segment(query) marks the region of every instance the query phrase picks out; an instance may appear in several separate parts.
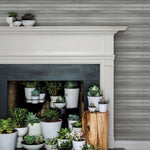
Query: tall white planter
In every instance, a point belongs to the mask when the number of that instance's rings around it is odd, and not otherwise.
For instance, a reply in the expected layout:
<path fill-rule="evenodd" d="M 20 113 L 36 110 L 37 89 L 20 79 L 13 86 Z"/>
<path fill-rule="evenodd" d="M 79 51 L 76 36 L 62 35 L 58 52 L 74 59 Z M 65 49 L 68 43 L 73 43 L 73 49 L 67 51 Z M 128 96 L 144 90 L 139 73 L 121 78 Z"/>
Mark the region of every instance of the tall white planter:
<path fill-rule="evenodd" d="M 78 107 L 79 95 L 79 88 L 75 88 L 71 89 L 65 88 L 64 90 L 66 102 L 67 103 L 66 108 L 77 108 Z"/>
<path fill-rule="evenodd" d="M 47 122 L 41 121 L 42 133 L 45 139 L 50 138 L 56 138 L 58 135 L 57 131 L 58 132 L 59 132 L 61 128 L 62 122 L 61 118 L 59 121 L 55 122 Z"/>
<path fill-rule="evenodd" d="M 85 144 L 86 140 L 85 139 L 82 141 L 73 141 L 75 140 L 72 141 L 73 147 L 75 150 L 82 150 L 82 148 Z"/>
<path fill-rule="evenodd" d="M 55 108 L 54 103 L 55 101 L 56 103 L 56 100 L 61 96 L 50 96 L 51 102 L 50 101 L 50 106 L 51 108 Z"/>
<path fill-rule="evenodd" d="M 16 144 L 17 134 L 17 130 L 16 132 L 8 134 L 0 134 L 0 150 L 15 150 Z"/>
<path fill-rule="evenodd" d="M 72 120 L 68 120 L 68 129 L 69 127 L 72 131 L 72 123 L 78 122 L 79 121 Z"/>
<path fill-rule="evenodd" d="M 100 97 L 92 97 L 88 96 L 88 104 L 90 107 L 90 103 L 94 103 L 94 104 L 96 107 L 96 111 L 100 110 L 99 109 L 99 103 L 102 98 L 102 96 Z"/>
<path fill-rule="evenodd" d="M 28 126 L 29 130 L 28 131 L 28 135 L 32 136 L 35 135 L 36 136 L 41 135 L 42 131 L 41 133 L 41 123 L 34 123 L 32 126 L 29 122 Z"/>
<path fill-rule="evenodd" d="M 36 89 L 37 88 L 25 88 L 25 95 L 26 99 L 31 99 L 32 93 L 32 91 Z"/>
<path fill-rule="evenodd" d="M 99 112 L 107 112 L 108 108 L 108 104 L 99 104 Z"/>

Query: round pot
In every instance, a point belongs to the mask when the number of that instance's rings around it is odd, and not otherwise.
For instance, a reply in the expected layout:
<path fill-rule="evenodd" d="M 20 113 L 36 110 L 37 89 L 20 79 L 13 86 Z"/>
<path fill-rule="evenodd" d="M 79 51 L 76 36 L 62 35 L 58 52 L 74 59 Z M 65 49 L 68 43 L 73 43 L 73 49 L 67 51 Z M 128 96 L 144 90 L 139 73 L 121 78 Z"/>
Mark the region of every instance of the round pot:
<path fill-rule="evenodd" d="M 23 137 L 27 134 L 28 130 L 28 127 L 22 127 L 20 128 L 14 128 L 18 131 L 17 144 L 17 148 L 22 148 L 22 146 L 21 142 L 23 141 Z"/>
<path fill-rule="evenodd" d="M 14 27 L 13 26 L 14 17 L 7 17 L 6 20 L 10 27 Z"/>
<path fill-rule="evenodd" d="M 46 150 L 53 150 L 52 147 L 54 145 L 49 145 L 45 144 L 45 146 Z M 57 148 L 57 143 L 56 146 Z M 56 150 L 56 149 L 55 148 L 55 150 Z"/>
<path fill-rule="evenodd" d="M 70 108 L 68 109 L 73 108 L 77 108 L 78 107 L 79 93 L 79 88 L 70 89 L 66 88 L 64 90 L 66 102 L 67 103 L 66 108 Z"/>
<path fill-rule="evenodd" d="M 57 139 L 59 149 L 60 147 L 62 142 L 65 142 L 69 140 L 67 139 L 60 139 L 62 140 Z"/>
<path fill-rule="evenodd" d="M 81 133 L 82 131 L 82 127 L 71 127 L 73 128 L 71 129 L 77 133 Z"/>
<path fill-rule="evenodd" d="M 68 128 L 72 129 L 72 123 L 78 122 L 79 121 L 72 120 L 68 120 Z"/>
<path fill-rule="evenodd" d="M 39 96 L 31 96 L 32 100 L 32 104 L 38 104 L 39 102 Z"/>
<path fill-rule="evenodd" d="M 75 150 L 82 150 L 82 147 L 85 145 L 86 141 L 84 138 L 82 141 L 73 141 L 75 140 L 72 141 L 73 147 Z"/>
<path fill-rule="evenodd" d="M 108 104 L 99 104 L 99 112 L 107 112 L 108 106 Z"/>
<path fill-rule="evenodd" d="M 28 145 L 23 142 L 22 143 L 23 148 L 27 149 L 28 150 L 37 150 L 41 149 L 44 145 L 44 143 L 35 145 Z"/>
<path fill-rule="evenodd" d="M 45 139 L 50 138 L 56 138 L 58 135 L 57 131 L 58 132 L 59 132 L 61 128 L 62 122 L 61 118 L 59 121 L 55 122 L 47 122 L 41 121 L 42 133 Z"/>
<path fill-rule="evenodd" d="M 54 106 L 58 109 L 61 109 L 65 107 L 66 105 L 66 103 L 60 103 L 54 102 Z"/>
<path fill-rule="evenodd" d="M 90 103 L 94 103 L 94 104 L 96 107 L 96 111 L 100 110 L 99 109 L 99 103 L 102 98 L 103 97 L 92 97 L 88 96 L 88 104 L 90 107 Z"/>
<path fill-rule="evenodd" d="M 41 135 L 41 123 L 34 123 L 32 126 L 31 123 L 29 123 L 28 126 L 29 130 L 28 131 L 28 135 L 32 136 L 35 135 L 36 136 Z"/>
<path fill-rule="evenodd" d="M 96 107 L 88 107 L 88 108 L 91 113 L 96 111 Z"/>
<path fill-rule="evenodd" d="M 25 27 L 30 27 L 34 25 L 35 24 L 35 20 L 23 20 L 22 23 Z"/>
<path fill-rule="evenodd" d="M 37 88 L 25 88 L 25 95 L 26 99 L 31 99 L 31 94 L 32 96 L 31 92 Z"/>
<path fill-rule="evenodd" d="M 39 98 L 41 100 L 45 99 L 46 94 L 44 93 L 40 93 Z"/>
<path fill-rule="evenodd" d="M 15 150 L 16 144 L 17 135 L 17 131 L 9 134 L 0 134 L 0 150 Z"/>
<path fill-rule="evenodd" d="M 56 100 L 61 96 L 50 96 L 51 102 L 50 101 L 50 106 L 51 108 L 55 108 L 54 103 L 55 101 L 56 103 Z"/>

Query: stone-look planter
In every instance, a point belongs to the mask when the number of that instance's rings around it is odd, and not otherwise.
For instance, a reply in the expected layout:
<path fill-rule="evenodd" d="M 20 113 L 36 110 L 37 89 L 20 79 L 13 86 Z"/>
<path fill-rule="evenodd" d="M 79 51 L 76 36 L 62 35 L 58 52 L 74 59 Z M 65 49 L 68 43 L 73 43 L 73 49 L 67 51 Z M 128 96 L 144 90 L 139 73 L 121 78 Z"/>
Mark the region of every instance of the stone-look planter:
<path fill-rule="evenodd" d="M 88 103 L 89 107 L 91 102 L 92 103 L 96 106 L 96 111 L 100 110 L 99 109 L 99 103 L 102 98 L 103 97 L 92 97 L 88 96 Z"/>
<path fill-rule="evenodd" d="M 91 113 L 96 111 L 96 107 L 88 107 L 88 108 Z"/>
<path fill-rule="evenodd" d="M 75 150 L 82 150 L 82 147 L 85 145 L 86 141 L 84 138 L 82 141 L 73 141 L 75 140 L 72 141 L 73 147 Z"/>
<path fill-rule="evenodd" d="M 37 88 L 25 88 L 25 95 L 26 99 L 31 99 L 32 91 L 36 89 Z"/>
<path fill-rule="evenodd" d="M 70 108 L 69 109 L 73 108 L 77 108 L 78 107 L 79 95 L 79 88 L 75 88 L 71 89 L 65 88 L 64 90 L 66 102 L 67 103 L 66 108 Z"/>
<path fill-rule="evenodd" d="M 18 131 L 17 144 L 17 148 L 22 148 L 22 146 L 21 142 L 23 141 L 23 137 L 27 134 L 28 130 L 28 127 L 22 127 L 20 128 L 14 128 Z"/>
<path fill-rule="evenodd" d="M 81 133 L 82 131 L 82 127 L 72 127 L 72 130 L 76 132 L 77 134 L 78 132 Z"/>
<path fill-rule="evenodd" d="M 54 145 L 49 145 L 45 144 L 45 146 L 46 150 L 53 150 L 52 147 Z M 55 146 L 57 147 L 57 143 Z M 56 150 L 56 149 L 55 148 L 55 150 Z"/>
<path fill-rule="evenodd" d="M 41 135 L 41 123 L 34 123 L 32 126 L 29 122 L 28 126 L 29 130 L 28 131 L 28 135 L 33 136 L 31 135 L 35 135 L 36 136 Z"/>
<path fill-rule="evenodd" d="M 68 120 L 68 128 L 72 129 L 72 123 L 78 122 L 79 121 L 72 120 Z"/>
<path fill-rule="evenodd" d="M 56 100 L 61 96 L 50 96 L 51 102 L 50 101 L 50 106 L 51 108 L 55 108 L 54 103 L 55 101 L 56 103 Z"/>
<path fill-rule="evenodd" d="M 16 132 L 8 134 L 0 134 L 0 150 L 15 150 L 16 144 L 17 134 L 17 130 Z"/>
<path fill-rule="evenodd" d="M 66 105 L 66 103 L 60 103 L 54 102 L 54 106 L 58 109 L 61 109 L 65 107 Z"/>
<path fill-rule="evenodd" d="M 61 127 L 62 123 L 62 122 L 61 118 L 59 121 L 55 122 L 47 122 L 41 121 L 42 133 L 45 139 L 50 138 L 56 138 L 58 135 L 59 134 L 56 132 L 60 132 Z"/>
<path fill-rule="evenodd" d="M 28 150 L 40 150 L 44 145 L 44 143 L 40 144 L 32 145 L 28 145 L 23 142 L 22 143 L 23 148 L 27 149 Z"/>
<path fill-rule="evenodd" d="M 108 108 L 108 104 L 99 104 L 99 112 L 107 112 Z"/>
<path fill-rule="evenodd" d="M 62 142 L 65 142 L 69 140 L 67 139 L 63 139 L 59 140 L 60 139 L 57 140 L 59 149 L 60 147 Z"/>

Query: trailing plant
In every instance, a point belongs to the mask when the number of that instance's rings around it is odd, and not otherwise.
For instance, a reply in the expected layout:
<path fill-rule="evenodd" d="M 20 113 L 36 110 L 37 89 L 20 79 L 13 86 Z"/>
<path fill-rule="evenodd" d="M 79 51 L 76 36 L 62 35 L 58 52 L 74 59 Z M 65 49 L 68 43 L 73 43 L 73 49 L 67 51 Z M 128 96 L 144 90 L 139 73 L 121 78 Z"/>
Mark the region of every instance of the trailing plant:
<path fill-rule="evenodd" d="M 108 104 L 109 102 L 109 100 L 105 100 L 104 96 L 100 101 L 99 104 Z"/>
<path fill-rule="evenodd" d="M 15 17 L 13 18 L 17 17 L 17 13 L 15 12 L 8 12 L 8 17 Z"/>
<path fill-rule="evenodd" d="M 101 89 L 96 85 L 93 86 L 89 88 L 89 92 L 88 93 L 87 92 L 88 96 L 98 97 L 103 95 L 103 93 L 102 89 Z"/>
<path fill-rule="evenodd" d="M 61 87 L 63 87 L 61 82 L 55 81 L 47 81 L 45 82 L 47 87 L 48 93 L 52 96 L 57 96 L 59 91 L 63 88 Z"/>
<path fill-rule="evenodd" d="M 72 148 L 72 142 L 70 141 L 63 141 L 60 146 L 60 150 L 71 150 Z"/>
<path fill-rule="evenodd" d="M 10 111 L 10 115 L 13 121 L 14 125 L 16 128 L 23 127 L 25 125 L 25 121 L 27 113 L 28 113 L 27 109 L 23 108 L 12 108 L 12 107 L 8 110 Z"/>
<path fill-rule="evenodd" d="M 70 88 L 68 89 L 72 88 L 70 89 L 74 88 L 77 88 L 78 84 L 78 82 L 72 81 L 69 81 L 65 82 L 65 88 Z"/>
<path fill-rule="evenodd" d="M 56 103 L 65 103 L 65 101 L 64 97 L 59 97 L 56 99 Z"/>
<path fill-rule="evenodd" d="M 86 144 L 88 145 L 84 145 L 82 149 L 83 150 L 95 150 L 93 145 Z"/>
<path fill-rule="evenodd" d="M 79 116 L 74 114 L 71 114 L 68 116 L 68 120 L 79 121 L 80 119 L 80 117 Z"/>
<path fill-rule="evenodd" d="M 38 84 L 38 82 L 36 81 L 26 81 L 21 83 L 27 88 L 35 88 Z"/>
<path fill-rule="evenodd" d="M 49 122 L 54 121 L 58 121 L 59 119 L 59 114 L 58 110 L 54 109 L 46 109 L 44 112 L 43 116 L 45 121 Z"/>
<path fill-rule="evenodd" d="M 33 145 L 40 144 L 44 142 L 44 140 L 43 136 L 40 135 L 36 136 L 32 136 L 26 135 L 24 138 L 24 142 L 28 145 Z"/>
<path fill-rule="evenodd" d="M 55 138 L 49 139 L 51 138 L 47 138 L 45 143 L 47 144 L 45 145 L 56 145 L 57 143 L 57 139 Z"/>
<path fill-rule="evenodd" d="M 26 120 L 25 121 L 28 126 L 29 122 L 31 125 L 34 125 L 34 123 L 40 123 L 40 119 L 36 116 L 37 115 L 32 112 L 28 112 L 27 117 L 26 115 Z"/>
<path fill-rule="evenodd" d="M 72 127 L 74 127 L 78 128 L 82 127 L 82 122 L 81 121 L 77 121 L 79 122 L 72 123 Z"/>
<path fill-rule="evenodd" d="M 70 133 L 66 133 L 66 138 L 72 140 L 78 141 L 82 141 L 84 139 L 82 138 L 83 134 L 82 132 L 76 132 L 72 130 Z"/>
<path fill-rule="evenodd" d="M 94 103 L 90 103 L 89 107 L 96 107 Z"/>
<path fill-rule="evenodd" d="M 66 139 L 66 134 L 71 132 L 71 130 L 67 128 L 61 128 L 61 130 L 62 131 L 58 132 L 58 136 L 57 137 L 59 140 L 64 139 Z"/>
<path fill-rule="evenodd" d="M 12 133 L 14 129 L 14 125 L 11 118 L 7 118 L 9 119 L 0 119 L 0 134 L 11 133 Z"/>
<path fill-rule="evenodd" d="M 22 20 L 34 20 L 35 16 L 31 13 L 28 13 L 24 14 L 24 16 L 22 16 Z"/>
<path fill-rule="evenodd" d="M 38 90 L 36 89 L 34 89 L 31 93 L 32 96 L 39 96 L 40 94 Z"/>

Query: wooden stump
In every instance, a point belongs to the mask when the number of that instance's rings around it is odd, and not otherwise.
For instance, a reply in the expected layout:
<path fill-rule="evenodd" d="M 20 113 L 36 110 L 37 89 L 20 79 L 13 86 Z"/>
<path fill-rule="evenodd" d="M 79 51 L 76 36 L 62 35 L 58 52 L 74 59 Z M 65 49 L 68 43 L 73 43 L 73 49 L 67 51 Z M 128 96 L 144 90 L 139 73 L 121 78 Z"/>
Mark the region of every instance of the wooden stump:
<path fill-rule="evenodd" d="M 108 150 L 108 122 L 109 114 L 108 112 L 104 113 L 97 112 L 91 113 L 89 111 L 85 111 L 83 114 L 82 119 L 82 125 L 83 137 L 87 139 L 87 143 L 93 145 L 95 148 L 100 147 L 104 150 Z"/>

